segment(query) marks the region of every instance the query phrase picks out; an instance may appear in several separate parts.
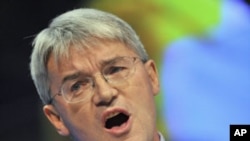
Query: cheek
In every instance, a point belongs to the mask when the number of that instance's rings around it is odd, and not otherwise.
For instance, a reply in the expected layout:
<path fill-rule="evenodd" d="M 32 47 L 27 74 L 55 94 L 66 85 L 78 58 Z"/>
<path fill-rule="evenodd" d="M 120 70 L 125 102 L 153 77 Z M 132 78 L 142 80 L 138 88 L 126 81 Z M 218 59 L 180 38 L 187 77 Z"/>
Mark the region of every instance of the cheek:
<path fill-rule="evenodd" d="M 78 104 L 72 105 L 74 104 L 68 105 L 67 104 L 60 109 L 61 113 L 62 116 L 66 123 L 67 121 L 68 125 L 72 125 L 77 127 L 78 126 L 87 125 L 85 124 L 91 123 L 91 118 L 92 120 L 94 119 L 93 116 L 95 116 L 91 113 L 93 113 L 93 109 L 92 111 L 87 104 Z"/>
<path fill-rule="evenodd" d="M 97 112 L 91 108 L 91 106 L 84 105 L 82 104 L 83 105 L 78 104 L 80 105 L 76 105 L 69 107 L 61 109 L 64 110 L 62 114 L 63 120 L 66 126 L 69 130 L 71 134 L 75 134 L 75 136 L 81 135 L 86 137 L 90 134 L 95 134 L 92 132 L 96 132 L 100 133 L 100 131 L 98 131 L 100 128 L 100 122 L 98 122 L 97 117 L 99 115 L 95 115 L 99 112 Z"/>
<path fill-rule="evenodd" d="M 155 127 L 156 115 L 155 106 L 153 97 L 150 93 L 146 93 L 149 91 L 142 90 L 140 86 L 136 87 L 133 88 L 136 89 L 138 88 L 138 91 L 134 91 L 133 96 L 130 97 L 130 106 L 133 111 L 133 113 L 132 111 L 136 124 L 137 130 L 141 130 L 148 129 L 148 130 L 153 129 L 154 125 Z M 152 130 L 151 132 L 153 132 Z"/>
<path fill-rule="evenodd" d="M 132 93 L 138 97 L 138 98 L 143 99 L 153 99 L 153 91 L 151 83 L 147 74 L 144 70 L 140 70 L 142 71 L 138 71 L 135 75 L 136 76 L 131 79 L 129 84 L 130 84 L 131 89 Z"/>
<path fill-rule="evenodd" d="M 127 90 L 129 91 L 125 92 L 128 94 L 129 99 L 133 102 L 134 106 L 138 108 L 137 110 L 140 111 L 145 111 L 144 115 L 145 114 L 152 114 L 156 113 L 154 111 L 155 107 L 154 96 L 152 89 L 152 87 L 150 84 L 149 78 L 148 80 L 145 72 L 144 74 L 138 75 L 137 76 L 139 77 L 135 77 L 133 80 L 132 78 L 129 84 L 130 84 Z"/>
<path fill-rule="evenodd" d="M 140 70 L 138 70 L 142 73 L 137 73 L 136 76 L 138 77 L 134 77 L 133 82 L 131 85 L 132 88 L 133 98 L 137 100 L 135 101 L 134 101 L 140 109 L 137 110 L 142 110 L 143 108 L 144 114 L 143 112 L 144 116 L 152 115 L 153 117 L 155 114 L 155 106 L 154 95 L 151 83 L 150 82 L 148 75 L 144 69 Z"/>

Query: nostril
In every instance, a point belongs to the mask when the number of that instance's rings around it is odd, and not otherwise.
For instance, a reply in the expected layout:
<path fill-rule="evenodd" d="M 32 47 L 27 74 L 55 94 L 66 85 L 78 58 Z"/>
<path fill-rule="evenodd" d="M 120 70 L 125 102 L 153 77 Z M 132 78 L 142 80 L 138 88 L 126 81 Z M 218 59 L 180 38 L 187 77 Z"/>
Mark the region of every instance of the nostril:
<path fill-rule="evenodd" d="M 103 99 L 100 99 L 98 103 L 97 102 L 96 106 L 110 106 L 114 100 L 116 98 L 114 97 L 113 97 L 109 100 L 105 99 L 107 100 Z"/>

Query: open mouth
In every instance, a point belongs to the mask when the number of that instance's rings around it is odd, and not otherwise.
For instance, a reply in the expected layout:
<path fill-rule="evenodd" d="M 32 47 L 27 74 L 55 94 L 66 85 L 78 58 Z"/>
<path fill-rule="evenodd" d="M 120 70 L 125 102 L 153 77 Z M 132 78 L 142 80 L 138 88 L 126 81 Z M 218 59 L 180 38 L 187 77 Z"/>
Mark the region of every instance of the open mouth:
<path fill-rule="evenodd" d="M 110 114 L 107 118 L 105 124 L 105 128 L 110 129 L 114 128 L 115 127 L 119 127 L 128 121 L 129 117 L 129 116 L 123 113 L 118 112 L 116 113 Z"/>

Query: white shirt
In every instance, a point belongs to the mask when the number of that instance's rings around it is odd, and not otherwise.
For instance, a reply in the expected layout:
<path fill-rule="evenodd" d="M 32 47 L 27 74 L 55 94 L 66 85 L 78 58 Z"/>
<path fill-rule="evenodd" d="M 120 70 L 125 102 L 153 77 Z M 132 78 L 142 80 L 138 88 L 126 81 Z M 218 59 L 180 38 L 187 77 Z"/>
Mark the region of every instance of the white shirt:
<path fill-rule="evenodd" d="M 159 132 L 160 140 L 161 141 L 165 141 L 165 140 L 162 134 Z"/>

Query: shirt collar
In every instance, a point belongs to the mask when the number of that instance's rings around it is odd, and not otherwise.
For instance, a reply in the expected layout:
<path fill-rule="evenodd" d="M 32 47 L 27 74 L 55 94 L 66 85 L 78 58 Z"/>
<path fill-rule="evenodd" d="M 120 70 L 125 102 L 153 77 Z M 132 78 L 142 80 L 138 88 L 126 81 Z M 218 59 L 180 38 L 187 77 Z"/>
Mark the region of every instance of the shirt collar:
<path fill-rule="evenodd" d="M 160 141 L 165 141 L 164 137 L 159 131 Z"/>

